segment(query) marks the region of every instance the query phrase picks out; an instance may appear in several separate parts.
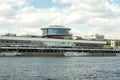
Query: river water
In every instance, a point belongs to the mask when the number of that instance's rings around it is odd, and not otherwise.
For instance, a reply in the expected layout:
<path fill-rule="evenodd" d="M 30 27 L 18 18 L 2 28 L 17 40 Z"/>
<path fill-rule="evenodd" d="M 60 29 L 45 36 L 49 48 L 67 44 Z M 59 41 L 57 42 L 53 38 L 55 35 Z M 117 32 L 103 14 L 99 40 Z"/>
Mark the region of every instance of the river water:
<path fill-rule="evenodd" d="M 120 80 L 120 57 L 0 57 L 0 80 Z"/>

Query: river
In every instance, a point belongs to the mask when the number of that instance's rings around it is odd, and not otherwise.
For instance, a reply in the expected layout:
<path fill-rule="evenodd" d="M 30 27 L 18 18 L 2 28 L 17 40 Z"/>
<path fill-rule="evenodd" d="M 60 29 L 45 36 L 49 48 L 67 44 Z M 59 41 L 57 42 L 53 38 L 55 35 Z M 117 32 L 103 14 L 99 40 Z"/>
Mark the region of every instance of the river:
<path fill-rule="evenodd" d="M 0 80 L 120 80 L 120 57 L 0 57 Z"/>

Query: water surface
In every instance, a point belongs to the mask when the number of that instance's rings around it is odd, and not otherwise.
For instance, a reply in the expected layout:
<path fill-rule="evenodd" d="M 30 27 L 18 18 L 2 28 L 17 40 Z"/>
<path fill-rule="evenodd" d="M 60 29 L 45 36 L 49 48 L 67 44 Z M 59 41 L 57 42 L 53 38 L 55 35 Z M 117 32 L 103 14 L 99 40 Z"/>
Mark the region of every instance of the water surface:
<path fill-rule="evenodd" d="M 120 57 L 0 57 L 0 80 L 120 80 Z"/>

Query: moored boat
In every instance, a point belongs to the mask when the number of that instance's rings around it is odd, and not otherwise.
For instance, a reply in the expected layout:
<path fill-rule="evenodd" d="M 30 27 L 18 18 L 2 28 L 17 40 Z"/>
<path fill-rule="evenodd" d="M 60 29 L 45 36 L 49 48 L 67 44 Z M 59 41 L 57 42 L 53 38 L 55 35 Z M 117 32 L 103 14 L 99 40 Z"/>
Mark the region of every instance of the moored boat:
<path fill-rule="evenodd" d="M 65 51 L 64 56 L 69 57 L 76 57 L 85 56 L 89 56 L 89 53 L 81 52 L 66 52 Z"/>
<path fill-rule="evenodd" d="M 2 52 L 4 53 L 0 53 L 0 56 L 17 56 L 21 55 L 21 53 L 13 52 Z"/>

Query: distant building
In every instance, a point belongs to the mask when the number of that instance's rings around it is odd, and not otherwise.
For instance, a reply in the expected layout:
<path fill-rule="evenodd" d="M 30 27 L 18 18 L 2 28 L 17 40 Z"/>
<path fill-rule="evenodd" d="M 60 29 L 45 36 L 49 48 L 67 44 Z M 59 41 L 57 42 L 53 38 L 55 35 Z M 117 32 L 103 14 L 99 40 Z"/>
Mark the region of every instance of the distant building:
<path fill-rule="evenodd" d="M 104 35 L 101 35 L 98 34 L 94 35 L 90 35 L 84 36 L 81 38 L 88 40 L 104 40 Z"/>
<path fill-rule="evenodd" d="M 110 41 L 111 45 L 110 43 L 111 47 L 115 48 L 116 47 L 120 47 L 120 40 L 112 40 Z"/>
<path fill-rule="evenodd" d="M 51 38 L 64 39 L 72 39 L 72 34 L 70 32 L 71 29 L 69 28 L 63 27 L 65 26 L 57 25 L 51 25 L 51 26 L 44 28 L 40 29 L 42 30 L 42 37 L 45 38 Z"/>
<path fill-rule="evenodd" d="M 2 36 L 13 36 L 13 37 L 17 35 L 12 33 L 8 33 Z"/>
<path fill-rule="evenodd" d="M 120 40 L 118 39 L 106 39 L 105 41 L 107 42 L 106 47 L 109 48 L 120 48 Z"/>

